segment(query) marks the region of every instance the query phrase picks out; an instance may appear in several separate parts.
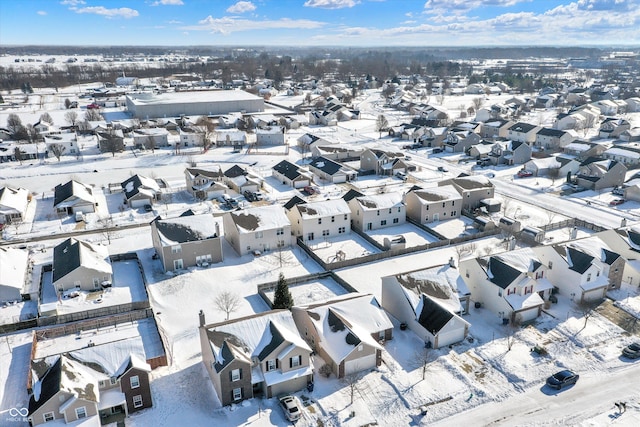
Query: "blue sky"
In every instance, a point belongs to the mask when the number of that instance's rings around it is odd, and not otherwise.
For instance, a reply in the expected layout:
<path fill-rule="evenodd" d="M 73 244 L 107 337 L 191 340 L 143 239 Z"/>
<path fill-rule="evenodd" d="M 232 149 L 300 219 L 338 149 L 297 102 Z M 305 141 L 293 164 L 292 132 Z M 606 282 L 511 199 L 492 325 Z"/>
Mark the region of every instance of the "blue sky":
<path fill-rule="evenodd" d="M 640 45 L 640 0 L 296 0 L 254 0 L 248 1 L 200 0 L 0 0 L 0 44 L 147 45 L 268 45 L 291 46 L 315 45 L 366 46 L 447 46 L 500 45 Z"/>

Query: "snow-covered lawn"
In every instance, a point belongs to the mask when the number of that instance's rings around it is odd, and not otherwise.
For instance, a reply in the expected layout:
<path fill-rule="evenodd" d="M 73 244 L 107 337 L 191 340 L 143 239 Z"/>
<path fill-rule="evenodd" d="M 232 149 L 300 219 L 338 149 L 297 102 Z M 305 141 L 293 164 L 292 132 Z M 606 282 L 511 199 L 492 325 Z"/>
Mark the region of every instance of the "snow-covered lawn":
<path fill-rule="evenodd" d="M 386 238 L 392 239 L 394 236 L 401 235 L 406 239 L 406 247 L 410 247 L 421 246 L 438 240 L 438 238 L 409 223 L 407 223 L 400 225 L 387 227 L 376 230 L 370 230 L 365 232 L 382 246 Z"/>
<path fill-rule="evenodd" d="M 294 285 L 290 284 L 289 289 L 295 305 L 307 305 L 318 302 L 325 301 L 344 294 L 349 293 L 332 278 L 319 279 L 319 280 L 302 283 L 298 283 Z M 264 292 L 265 294 L 270 301 L 274 300 L 275 289 Z"/>
<path fill-rule="evenodd" d="M 346 259 L 352 259 L 371 254 L 381 252 L 356 233 L 350 233 L 338 236 L 330 237 L 323 240 L 318 239 L 306 242 L 307 246 L 321 259 L 329 263 Z M 341 253 L 345 254 L 343 258 Z"/>

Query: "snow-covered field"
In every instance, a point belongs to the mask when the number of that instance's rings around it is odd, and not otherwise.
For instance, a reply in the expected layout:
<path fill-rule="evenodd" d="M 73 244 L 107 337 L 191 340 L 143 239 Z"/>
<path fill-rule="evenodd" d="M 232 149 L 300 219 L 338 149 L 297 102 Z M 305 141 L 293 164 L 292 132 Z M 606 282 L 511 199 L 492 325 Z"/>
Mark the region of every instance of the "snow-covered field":
<path fill-rule="evenodd" d="M 20 244 L 32 237 L 52 237 L 29 247 L 53 247 L 57 234 L 81 228 L 91 241 L 110 242 L 110 254 L 136 251 L 143 265 L 151 304 L 168 343 L 169 366 L 156 369 L 152 374 L 154 406 L 127 419 L 128 426 L 220 425 L 261 426 L 286 424 L 281 411 L 273 401 L 257 399 L 222 409 L 201 362 L 197 325 L 199 309 L 204 310 L 208 324 L 225 320 L 225 314 L 215 308 L 214 298 L 226 290 L 240 295 L 241 305 L 230 315 L 237 318 L 269 309 L 257 293 L 257 285 L 276 281 L 280 272 L 291 278 L 321 271 L 320 267 L 298 248 L 271 254 L 239 256 L 224 242 L 225 262 L 175 275 L 163 274 L 159 261 L 153 260 L 148 223 L 155 215 L 174 216 L 189 208 L 202 212 L 217 212 L 217 204 L 190 200 L 182 189 L 184 168 L 194 160 L 199 167 L 217 163 L 258 164 L 254 167 L 265 172 L 286 156 L 233 153 L 228 149 L 216 148 L 202 154 L 196 150 L 176 156 L 169 149 L 139 154 L 100 155 L 90 149 L 82 158 L 4 164 L 0 172 L 0 185 L 22 186 L 37 194 L 29 213 L 37 221 L 5 229 L 5 236 Z M 394 338 L 386 343 L 381 368 L 365 373 L 357 383 L 354 402 L 350 403 L 349 387 L 337 379 L 317 376 L 314 391 L 298 393 L 309 404 L 299 426 L 339 426 L 358 426 L 376 423 L 385 426 L 470 424 L 475 425 L 546 425 L 553 423 L 592 425 L 636 425 L 640 423 L 640 386 L 631 379 L 640 377 L 640 364 L 620 358 L 620 349 L 635 338 L 597 313 L 586 320 L 572 302 L 562 298 L 532 326 L 516 329 L 502 326 L 500 320 L 486 310 L 473 308 L 466 318 L 471 324 L 469 339 L 451 348 L 425 351 L 423 342 L 413 333 L 394 328 Z M 620 214 L 635 222 L 640 214 L 640 206 L 630 203 L 611 209 L 608 194 L 580 194 L 580 198 L 560 198 L 554 193 L 562 183 L 544 179 L 512 179 L 518 167 L 494 169 L 498 196 L 507 200 L 506 213 L 528 225 L 541 225 L 575 216 L 576 206 L 587 209 L 582 196 L 592 201 L 588 211 L 593 220 L 605 224 L 619 224 Z M 104 198 L 100 213 L 88 218 L 85 225 L 51 216 L 51 188 L 74 177 L 99 189 L 127 178 L 134 172 L 166 179 L 175 196 L 151 214 L 129 209 L 119 212 L 116 196 L 97 190 Z M 24 388 L 30 352 L 31 333 L 21 332 L 0 337 L 0 426 L 7 420 L 10 409 L 23 407 L 29 401 Z M 408 254 L 335 272 L 358 291 L 381 297 L 380 277 L 445 263 L 457 254 L 451 246 L 423 253 Z M 354 233 L 346 238 L 319 243 L 312 248 L 324 260 L 341 250 L 353 257 L 378 251 Z M 433 166 L 450 159 L 450 175 L 470 168 L 446 154 L 433 158 L 424 152 L 410 154 L 423 170 L 417 177 L 429 182 L 443 177 Z M 295 300 L 306 304 L 340 292 L 333 281 L 322 280 L 291 288 Z M 583 377 L 576 386 L 560 393 L 551 393 L 542 387 L 546 376 L 564 367 L 576 370 Z M 369 111 L 370 118 L 349 123 L 338 133 L 365 138 L 377 145 L 379 136 L 371 127 L 371 118 L 385 109 Z M 640 313 L 638 288 L 627 285 L 612 295 L 618 307 L 636 315 Z M 469 256 L 505 250 L 501 236 L 476 240 Z M 454 237 L 464 232 L 469 224 L 461 220 L 433 225 L 437 232 Z M 297 192 L 267 180 L 267 200 L 286 200 Z M 141 225 L 105 236 L 100 219 L 110 214 L 116 223 Z M 339 197 L 347 188 L 324 184 L 320 197 Z M 386 178 L 384 191 L 402 191 L 406 186 L 398 179 Z M 21 106 L 15 110 L 29 123 L 41 112 Z M 614 419 L 613 401 L 627 400 L 627 413 Z M 369 178 L 356 182 L 360 189 L 374 191 L 380 184 Z M 296 163 L 303 157 L 293 148 L 286 157 Z M 569 239 L 566 231 L 549 234 L 557 241 Z M 50 108 L 55 120 L 64 121 L 53 101 Z M 530 351 L 536 344 L 546 348 L 544 357 Z M 417 231 L 412 245 L 430 238 Z M 404 120 L 401 114 L 389 114 L 393 125 Z M 41 251 L 36 261 L 43 264 L 46 254 Z M 524 198 L 539 200 L 533 208 Z M 0 113 L 1 124 L 10 110 Z M 10 425 L 21 426 L 26 423 L 13 420 Z M 324 363 L 316 357 L 315 367 Z M 456 106 L 465 100 L 455 98 Z M 392 144 L 388 137 L 381 142 Z"/>

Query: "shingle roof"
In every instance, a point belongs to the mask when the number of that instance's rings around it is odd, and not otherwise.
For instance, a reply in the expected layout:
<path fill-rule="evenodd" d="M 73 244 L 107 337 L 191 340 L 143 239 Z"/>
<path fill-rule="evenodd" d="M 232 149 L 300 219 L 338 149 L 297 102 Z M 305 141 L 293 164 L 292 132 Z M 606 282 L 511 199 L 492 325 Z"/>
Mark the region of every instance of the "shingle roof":
<path fill-rule="evenodd" d="M 576 249 L 571 247 L 567 247 L 567 257 L 570 264 L 569 269 L 577 272 L 581 274 L 588 270 L 588 269 L 592 264 L 594 257 Z"/>
<path fill-rule="evenodd" d="M 272 169 L 288 178 L 288 179 L 293 180 L 297 178 L 301 175 L 298 170 L 299 168 L 298 166 L 286 160 L 282 160 L 282 161 L 275 165 Z"/>
<path fill-rule="evenodd" d="M 504 262 L 500 259 L 496 257 L 490 257 L 488 267 L 489 279 L 490 281 L 503 289 L 505 289 L 517 278 L 521 275 L 520 271 Z"/>
<path fill-rule="evenodd" d="M 40 380 L 40 393 L 37 400 L 35 398 L 35 394 L 30 397 L 29 404 L 29 414 L 31 414 L 42 406 L 60 390 L 61 376 L 61 358 L 57 358 L 59 359 L 54 363 Z"/>
<path fill-rule="evenodd" d="M 454 314 L 450 312 L 427 296 L 423 294 L 421 297 L 420 306 L 420 310 L 417 314 L 418 322 L 428 331 L 436 334 L 453 318 Z"/>
<path fill-rule="evenodd" d="M 510 127 L 509 130 L 516 132 L 525 133 L 527 133 L 536 128 L 537 126 L 530 124 L 522 122 L 519 122 Z"/>
<path fill-rule="evenodd" d="M 326 158 L 321 156 L 322 157 L 317 157 L 313 159 L 309 165 L 326 173 L 329 175 L 333 175 L 337 173 L 342 167 L 342 165 L 338 163 Z"/>

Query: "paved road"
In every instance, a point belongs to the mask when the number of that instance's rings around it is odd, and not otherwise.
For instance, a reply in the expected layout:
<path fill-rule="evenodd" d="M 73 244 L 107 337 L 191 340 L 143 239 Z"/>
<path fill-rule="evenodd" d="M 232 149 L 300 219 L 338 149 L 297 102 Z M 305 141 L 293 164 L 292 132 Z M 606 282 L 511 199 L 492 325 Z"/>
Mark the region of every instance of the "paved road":
<path fill-rule="evenodd" d="M 525 393 L 519 394 L 500 402 L 491 402 L 429 425 L 458 427 L 466 425 L 489 426 L 545 425 L 603 425 L 612 424 L 616 411 L 614 403 L 622 401 L 627 402 L 628 411 L 615 420 L 617 425 L 623 426 L 640 425 L 640 413 L 637 408 L 640 403 L 640 381 L 634 380 L 640 377 L 640 360 L 615 371 L 599 374 L 582 374 L 577 384 L 560 392 L 549 389 L 545 386 L 535 387 Z"/>

